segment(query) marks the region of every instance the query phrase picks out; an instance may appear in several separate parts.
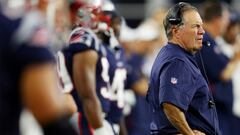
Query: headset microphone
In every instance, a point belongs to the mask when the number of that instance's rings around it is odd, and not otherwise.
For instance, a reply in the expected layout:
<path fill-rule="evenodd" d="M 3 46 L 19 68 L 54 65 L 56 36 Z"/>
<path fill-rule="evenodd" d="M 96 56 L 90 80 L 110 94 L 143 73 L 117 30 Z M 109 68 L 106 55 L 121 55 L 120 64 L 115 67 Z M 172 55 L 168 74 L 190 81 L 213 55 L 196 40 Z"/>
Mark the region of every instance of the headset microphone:
<path fill-rule="evenodd" d="M 208 41 L 203 41 L 202 44 L 209 47 L 211 46 L 211 43 Z"/>

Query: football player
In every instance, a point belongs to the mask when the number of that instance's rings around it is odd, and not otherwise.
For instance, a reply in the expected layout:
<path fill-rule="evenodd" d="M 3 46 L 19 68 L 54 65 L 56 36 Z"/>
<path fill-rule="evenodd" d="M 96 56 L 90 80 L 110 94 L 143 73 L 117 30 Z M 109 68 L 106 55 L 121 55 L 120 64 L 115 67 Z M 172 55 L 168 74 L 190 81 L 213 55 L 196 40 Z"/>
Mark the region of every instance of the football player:
<path fill-rule="evenodd" d="M 98 36 L 102 40 L 103 44 L 106 48 L 107 52 L 107 58 L 109 62 L 109 66 L 110 88 L 109 90 L 110 94 L 110 98 L 109 98 L 111 102 L 110 106 L 110 110 L 106 118 L 112 125 L 113 128 L 116 135 L 120 135 L 119 134 L 123 135 L 127 134 L 125 128 L 124 121 L 123 110 L 126 104 L 125 103 L 124 93 L 126 93 L 127 92 L 123 89 L 133 89 L 139 93 L 141 93 L 140 90 L 141 92 L 143 87 L 139 86 L 140 78 L 131 71 L 128 69 L 130 69 L 126 62 L 124 50 L 118 41 L 119 40 L 121 25 L 122 17 L 116 12 L 114 4 L 110 1 L 108 0 L 104 0 L 103 2 L 102 11 L 103 9 L 103 14 L 101 17 L 101 25 L 104 26 L 108 26 L 103 29 L 105 27 L 101 27 L 100 31 L 98 32 Z"/>
<path fill-rule="evenodd" d="M 78 108 L 78 117 L 80 133 L 86 135 L 113 135 L 112 127 L 105 119 L 105 115 L 108 114 L 110 101 L 109 100 L 109 78 L 108 73 L 109 65 L 108 61 L 106 57 L 106 50 L 99 40 L 95 33 L 99 30 L 99 21 L 101 13 L 101 8 L 102 0 L 73 0 L 70 4 L 72 23 L 74 28 L 70 35 L 69 41 L 69 45 L 60 52 L 58 54 L 65 63 L 67 72 L 73 84 L 74 89 L 71 92 L 77 104 Z"/>
<path fill-rule="evenodd" d="M 115 8 L 112 2 L 107 0 L 103 1 L 102 9 L 103 11 L 100 20 L 101 29 L 97 32 L 98 37 L 99 37 L 107 51 L 107 57 L 109 64 L 109 69 L 107 74 L 110 80 L 109 80 L 110 85 L 109 90 L 110 109 L 108 113 L 106 118 L 110 123 L 113 129 L 114 129 L 114 133 L 115 135 L 119 135 L 120 131 L 120 126 L 119 124 L 122 117 L 122 112 L 124 105 L 124 92 L 125 84 L 127 77 L 127 71 L 125 66 L 126 66 L 123 48 L 120 45 L 117 39 L 117 38 L 119 34 L 117 28 L 121 22 L 121 17 L 115 12 Z"/>

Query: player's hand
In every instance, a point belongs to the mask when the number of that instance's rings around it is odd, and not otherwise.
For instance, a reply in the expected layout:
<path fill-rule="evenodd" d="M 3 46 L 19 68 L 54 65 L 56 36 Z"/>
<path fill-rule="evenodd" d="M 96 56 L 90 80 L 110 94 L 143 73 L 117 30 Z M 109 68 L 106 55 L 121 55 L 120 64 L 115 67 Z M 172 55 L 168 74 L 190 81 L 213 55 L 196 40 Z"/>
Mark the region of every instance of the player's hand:
<path fill-rule="evenodd" d="M 113 129 L 112 128 L 109 122 L 105 120 L 103 122 L 103 126 L 97 129 L 93 130 L 93 135 L 114 135 Z"/>

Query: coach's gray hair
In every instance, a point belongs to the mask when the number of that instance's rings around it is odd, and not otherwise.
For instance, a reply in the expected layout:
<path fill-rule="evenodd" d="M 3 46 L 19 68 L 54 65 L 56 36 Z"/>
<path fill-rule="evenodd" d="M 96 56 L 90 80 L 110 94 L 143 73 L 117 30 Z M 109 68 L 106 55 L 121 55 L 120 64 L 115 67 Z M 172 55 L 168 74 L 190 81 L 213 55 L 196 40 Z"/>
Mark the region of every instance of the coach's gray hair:
<path fill-rule="evenodd" d="M 198 12 L 198 9 L 190 4 L 188 3 L 182 2 L 182 7 L 179 7 L 179 4 L 177 4 L 169 9 L 166 16 L 163 21 L 164 28 L 166 33 L 166 35 L 168 39 L 172 39 L 172 30 L 173 26 L 177 27 L 181 26 L 184 22 L 183 14 L 188 11 L 193 10 Z M 175 18 L 178 17 L 181 19 L 181 22 L 177 24 L 172 24 L 169 20 L 169 18 Z M 179 12 L 179 15 L 177 15 L 178 13 L 176 12 Z"/>

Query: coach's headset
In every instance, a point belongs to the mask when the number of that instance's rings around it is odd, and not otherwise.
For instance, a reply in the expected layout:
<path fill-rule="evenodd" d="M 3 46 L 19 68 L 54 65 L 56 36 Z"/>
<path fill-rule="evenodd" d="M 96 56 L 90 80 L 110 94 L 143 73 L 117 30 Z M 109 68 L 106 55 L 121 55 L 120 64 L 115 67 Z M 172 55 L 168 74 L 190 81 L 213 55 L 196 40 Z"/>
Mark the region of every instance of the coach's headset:
<path fill-rule="evenodd" d="M 168 18 L 168 22 L 172 24 L 173 25 L 178 25 L 182 23 L 182 13 L 181 11 L 183 7 L 187 5 L 187 3 L 183 2 L 179 2 L 181 3 L 176 4 L 174 8 L 173 9 L 173 14 L 169 17 Z M 201 44 L 208 46 L 210 46 L 211 45 L 209 41 L 203 41 L 203 43 Z"/>
<path fill-rule="evenodd" d="M 172 24 L 173 25 L 177 25 L 181 23 L 182 21 L 182 13 L 181 12 L 182 8 L 187 4 L 183 2 L 181 2 L 176 5 L 175 6 L 173 9 L 173 14 L 168 18 L 168 22 Z"/>

